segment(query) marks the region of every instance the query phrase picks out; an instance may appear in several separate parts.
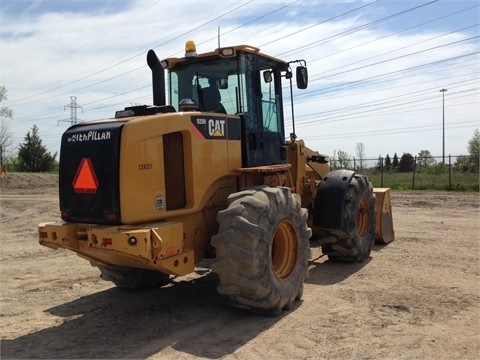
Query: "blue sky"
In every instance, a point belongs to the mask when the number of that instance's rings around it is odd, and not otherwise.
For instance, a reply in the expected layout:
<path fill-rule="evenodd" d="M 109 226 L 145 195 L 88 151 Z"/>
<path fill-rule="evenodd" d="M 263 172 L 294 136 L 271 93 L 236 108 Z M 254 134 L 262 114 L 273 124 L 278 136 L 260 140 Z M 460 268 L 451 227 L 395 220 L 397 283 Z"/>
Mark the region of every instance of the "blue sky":
<path fill-rule="evenodd" d="M 20 142 L 35 123 L 46 146 L 53 152 L 58 152 L 61 134 L 69 126 L 71 96 L 76 96 L 78 105 L 77 117 L 82 121 L 112 117 L 116 111 L 133 104 L 152 104 L 150 72 L 145 60 L 147 51 L 153 47 L 160 58 L 183 55 L 185 40 L 195 40 L 198 52 L 207 52 L 217 47 L 217 31 L 220 26 L 221 45 L 247 44 L 260 47 L 262 52 L 288 60 L 306 59 L 310 80 L 309 89 L 295 92 L 296 133 L 312 148 L 330 156 L 340 149 L 354 156 L 356 143 L 363 142 L 368 158 L 409 152 L 414 155 L 426 149 L 436 156 L 442 156 L 442 94 L 439 90 L 445 88 L 445 154 L 464 154 L 475 129 L 480 128 L 479 111 L 479 35 L 480 10 L 478 1 L 461 0 L 299 1 L 230 1 L 226 0 L 192 1 L 114 1 L 0 0 L 0 85 L 7 88 L 8 100 L 1 103 L 14 110 L 14 117 L 9 121 L 15 144 Z M 287 134 L 291 131 L 291 123 L 288 93 L 285 93 Z"/>
<path fill-rule="evenodd" d="M 60 12 L 64 13 L 68 12 L 83 13 L 87 14 L 100 12 L 106 14 L 119 12 L 128 9 L 130 2 L 125 0 L 112 0 L 108 1 L 88 0 L 71 0 L 67 1 L 63 0 L 16 0 L 8 1 L 2 0 L 2 13 L 11 16 L 18 16 L 35 17 L 45 13 Z"/>

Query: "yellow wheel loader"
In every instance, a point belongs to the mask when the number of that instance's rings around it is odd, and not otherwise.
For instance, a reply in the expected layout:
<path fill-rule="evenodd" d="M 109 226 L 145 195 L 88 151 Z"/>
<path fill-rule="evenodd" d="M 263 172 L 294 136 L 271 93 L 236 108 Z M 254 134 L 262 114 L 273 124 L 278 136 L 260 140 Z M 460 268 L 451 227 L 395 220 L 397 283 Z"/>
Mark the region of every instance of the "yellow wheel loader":
<path fill-rule="evenodd" d="M 294 133 L 285 136 L 282 80 L 286 80 L 292 98 L 293 77 L 299 89 L 306 89 L 308 80 L 306 61 L 287 62 L 262 53 L 256 47 L 244 45 L 219 48 L 211 52 L 197 54 L 195 44 L 189 40 L 186 45 L 184 57 L 159 60 L 152 49 L 147 53 L 147 62 L 152 72 L 153 106 L 132 106 L 116 112 L 113 118 L 72 125 L 61 137 L 59 184 L 60 221 L 39 224 L 39 241 L 42 246 L 72 250 L 98 268 L 103 279 L 112 281 L 117 287 L 148 288 L 168 283 L 173 277 L 191 273 L 203 259 L 212 259 L 211 270 L 219 275 L 218 292 L 227 296 L 233 306 L 261 313 L 278 313 L 291 307 L 294 302 L 302 297 L 303 283 L 307 276 L 310 247 L 321 246 L 323 253 L 332 258 L 351 261 L 363 261 L 368 258 L 375 240 L 386 244 L 394 239 L 389 189 L 374 189 L 366 177 L 349 170 L 330 171 L 328 157 L 310 149 Z"/>

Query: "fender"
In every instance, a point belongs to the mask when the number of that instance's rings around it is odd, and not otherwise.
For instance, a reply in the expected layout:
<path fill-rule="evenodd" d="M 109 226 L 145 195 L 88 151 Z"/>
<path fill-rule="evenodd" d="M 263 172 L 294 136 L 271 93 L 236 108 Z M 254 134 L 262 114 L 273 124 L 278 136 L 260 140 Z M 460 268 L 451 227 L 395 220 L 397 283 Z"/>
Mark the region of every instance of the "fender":
<path fill-rule="evenodd" d="M 336 170 L 330 172 L 324 177 L 322 182 L 319 184 L 315 198 L 313 217 L 314 225 L 326 229 L 334 229 L 341 228 L 345 204 L 345 197 L 350 184 L 356 172 L 349 170 Z"/>

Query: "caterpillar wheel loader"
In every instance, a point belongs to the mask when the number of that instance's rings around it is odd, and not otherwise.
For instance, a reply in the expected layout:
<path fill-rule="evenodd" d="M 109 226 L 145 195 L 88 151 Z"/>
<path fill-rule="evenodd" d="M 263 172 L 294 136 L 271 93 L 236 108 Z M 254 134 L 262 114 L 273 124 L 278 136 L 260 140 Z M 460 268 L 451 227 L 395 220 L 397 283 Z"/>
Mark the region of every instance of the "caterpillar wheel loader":
<path fill-rule="evenodd" d="M 147 62 L 152 72 L 153 106 L 130 106 L 116 112 L 114 118 L 86 122 L 71 126 L 64 133 L 61 140 L 59 180 L 59 199 L 61 220 L 38 224 L 39 244 L 55 249 L 60 248 L 72 250 L 98 268 L 103 279 L 111 281 L 118 287 L 145 289 L 168 283 L 173 277 L 191 273 L 203 259 L 212 259 L 211 270 L 218 274 L 218 292 L 227 296 L 233 306 L 261 313 L 278 313 L 291 307 L 302 295 L 304 281 L 307 277 L 310 247 L 320 247 L 329 258 L 359 262 L 368 258 L 375 241 L 387 243 L 394 239 L 389 189 L 374 189 L 366 177 L 349 170 L 330 171 L 328 157 L 310 149 L 293 133 L 285 137 L 282 79 L 292 96 L 294 72 L 297 88 L 306 89 L 308 80 L 305 60 L 287 62 L 262 53 L 256 47 L 245 45 L 218 48 L 198 55 L 193 41 L 187 41 L 184 58 L 168 58 L 160 61 L 153 50 L 148 51 Z"/>

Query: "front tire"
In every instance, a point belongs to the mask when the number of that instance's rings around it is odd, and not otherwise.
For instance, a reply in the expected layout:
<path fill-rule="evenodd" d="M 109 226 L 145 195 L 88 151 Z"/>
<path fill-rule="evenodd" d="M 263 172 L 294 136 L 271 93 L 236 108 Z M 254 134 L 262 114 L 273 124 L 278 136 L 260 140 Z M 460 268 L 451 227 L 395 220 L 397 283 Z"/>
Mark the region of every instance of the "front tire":
<path fill-rule="evenodd" d="M 363 262 L 370 256 L 372 248 L 374 244 L 375 220 L 375 197 L 372 186 L 367 177 L 355 174 L 347 190 L 345 198 L 344 210 L 340 229 L 322 229 L 328 237 L 330 234 L 336 241 L 322 246 L 322 252 L 327 255 L 331 259 L 336 259 L 344 261 L 352 261 Z M 328 206 L 326 203 L 322 206 Z"/>
<path fill-rule="evenodd" d="M 289 310 L 294 302 L 303 296 L 303 284 L 308 275 L 309 239 L 312 231 L 307 227 L 307 210 L 302 208 L 299 194 L 292 194 L 290 188 L 280 188 L 261 187 L 229 195 L 229 207 L 218 214 L 219 229 L 218 234 L 212 237 L 212 244 L 216 249 L 216 260 L 210 268 L 219 275 L 218 293 L 228 296 L 233 306 L 255 312 L 276 314 L 283 310 Z"/>

